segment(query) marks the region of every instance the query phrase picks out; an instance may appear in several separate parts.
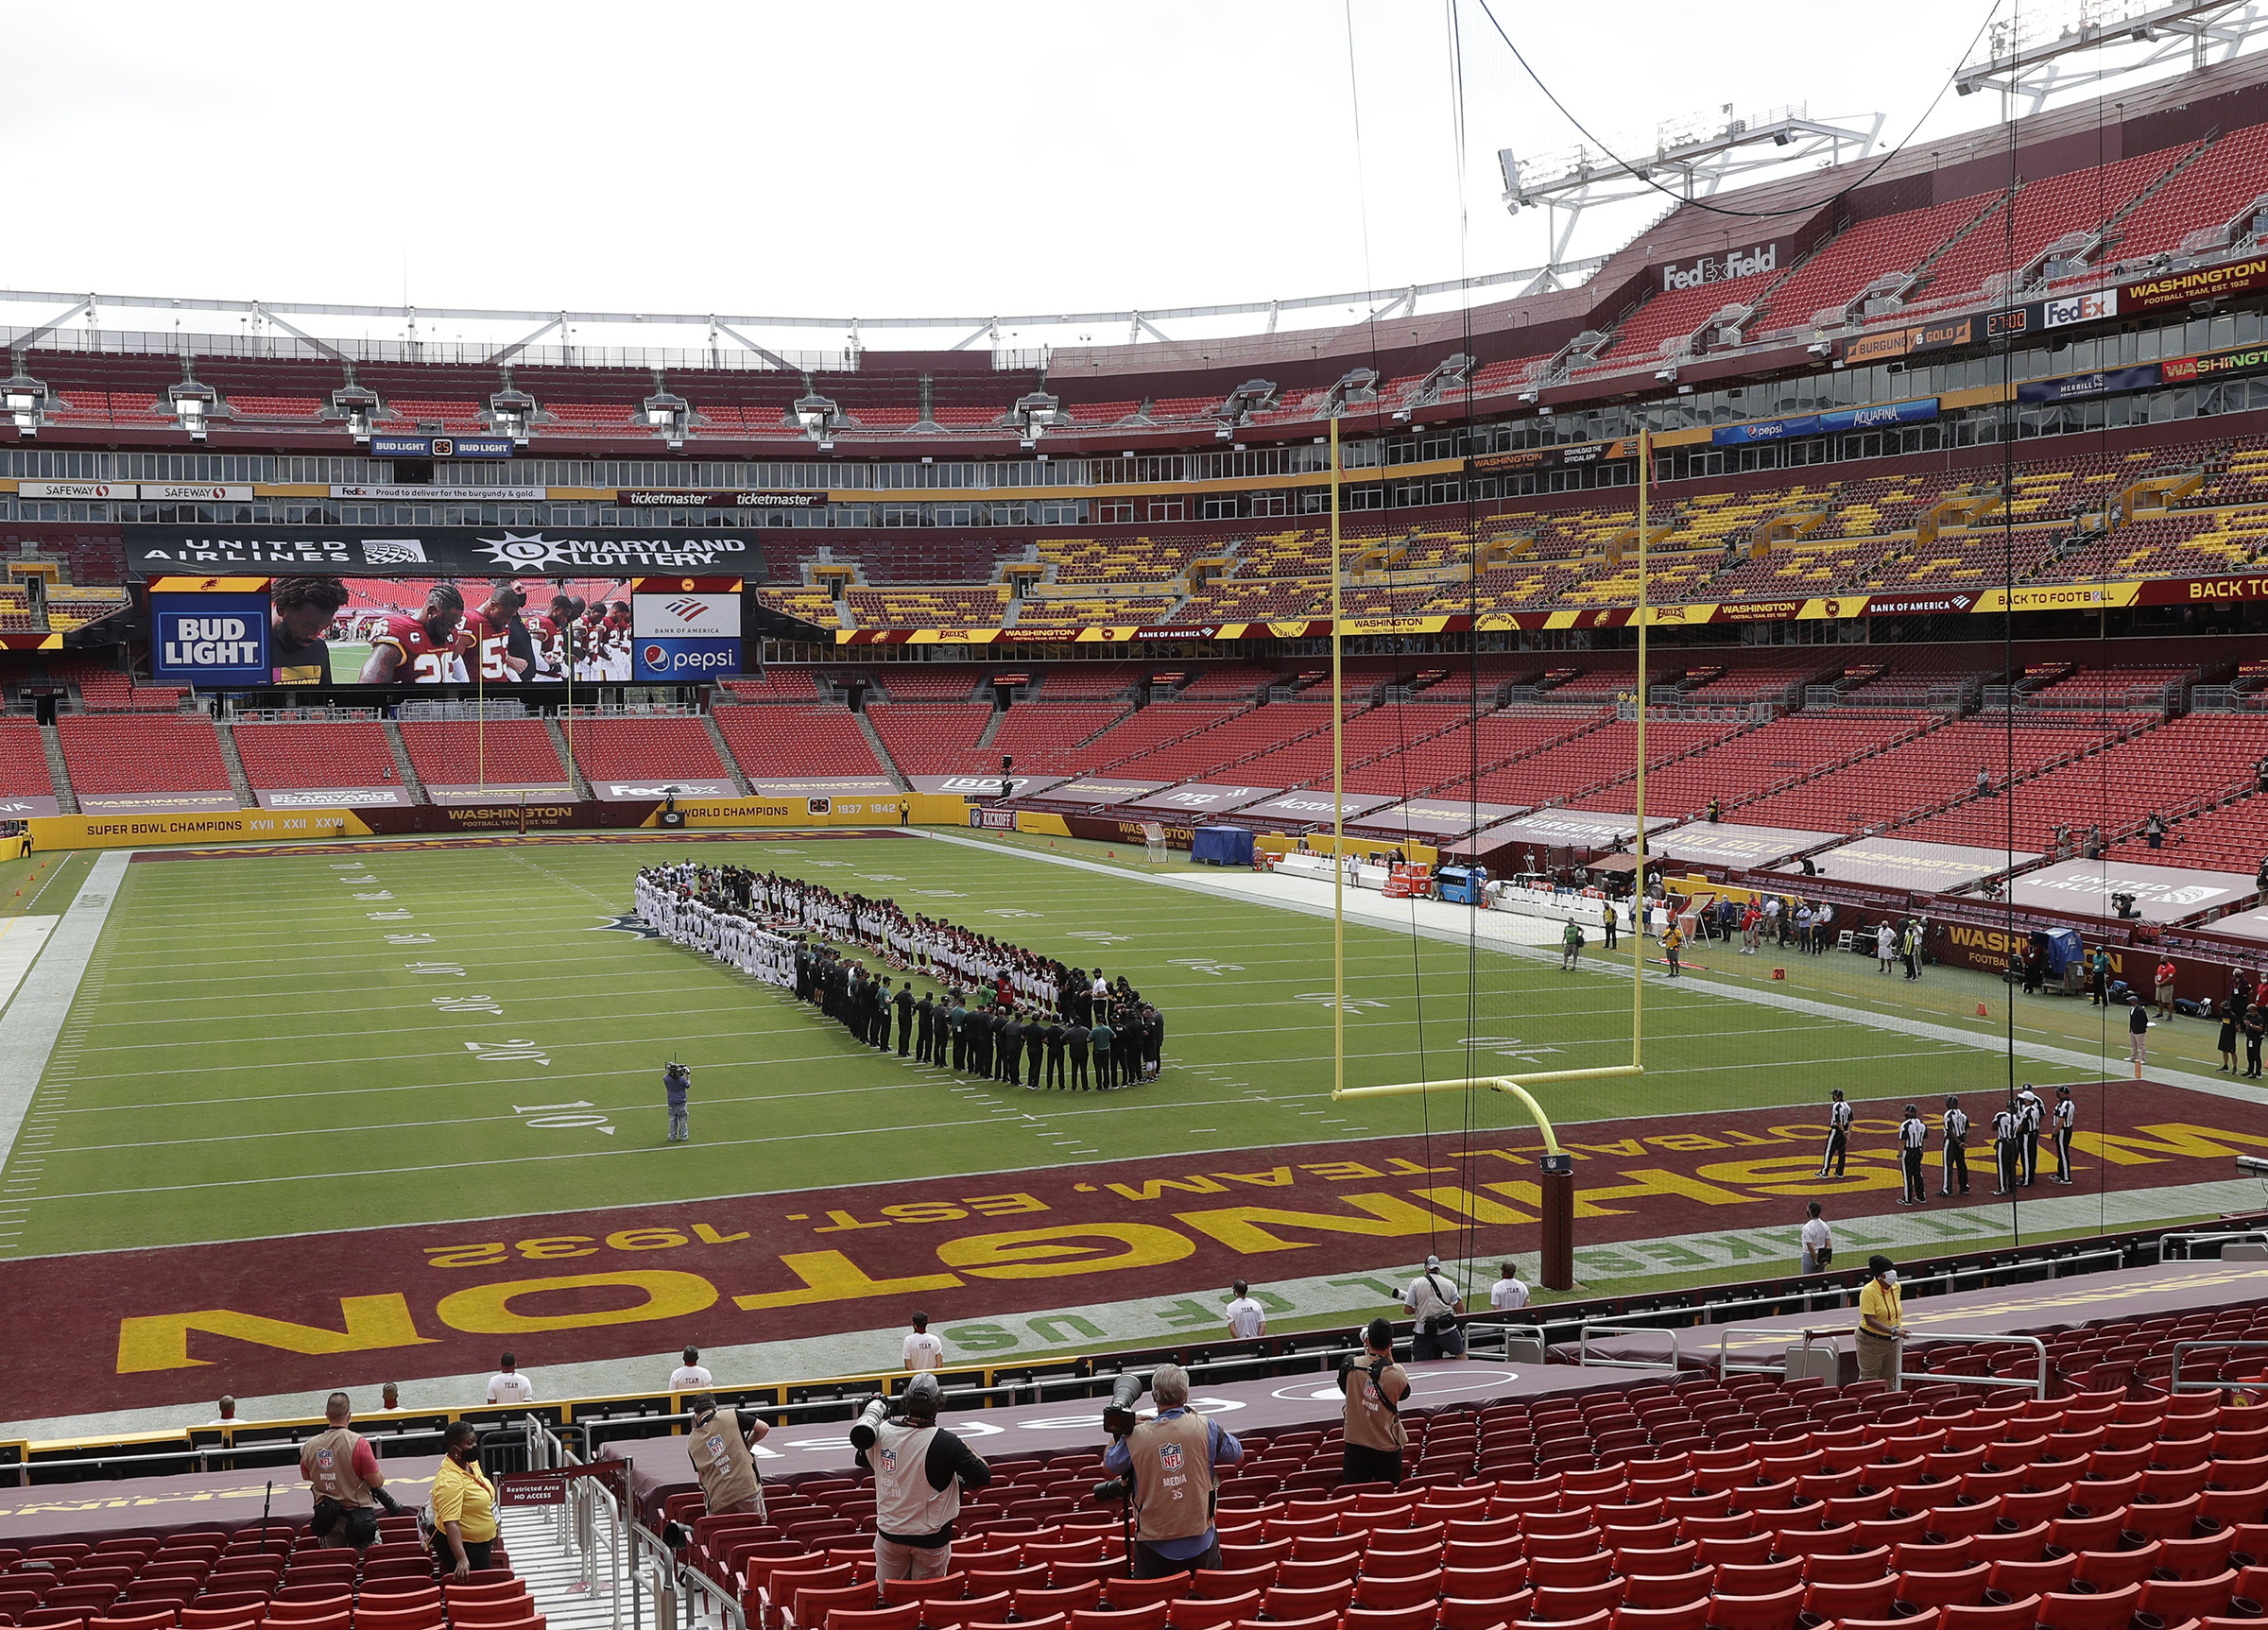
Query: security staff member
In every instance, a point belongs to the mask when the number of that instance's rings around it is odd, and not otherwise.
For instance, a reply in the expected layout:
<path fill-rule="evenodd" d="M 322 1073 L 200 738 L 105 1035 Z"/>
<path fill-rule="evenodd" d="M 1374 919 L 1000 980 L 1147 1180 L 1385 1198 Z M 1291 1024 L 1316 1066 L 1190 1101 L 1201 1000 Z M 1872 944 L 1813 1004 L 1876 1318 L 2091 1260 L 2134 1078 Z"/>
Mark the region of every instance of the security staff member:
<path fill-rule="evenodd" d="M 1213 1523 L 1217 1467 L 1237 1465 L 1243 1454 L 1241 1444 L 1215 1422 L 1188 1410 L 1189 1377 L 1179 1365 L 1164 1364 L 1154 1371 L 1149 1387 L 1159 1411 L 1110 1446 L 1103 1460 L 1107 1470 L 1129 1484 L 1135 1531 L 1134 1570 L 1136 1578 L 1161 1578 L 1196 1569 L 1220 1569 L 1221 1557 Z"/>
<path fill-rule="evenodd" d="M 926 1371 L 914 1374 L 905 1385 L 900 1415 L 879 1424 L 872 1448 L 856 1451 L 853 1459 L 874 1475 L 877 1579 L 937 1579 L 949 1573 L 953 1523 L 960 1509 L 962 1488 L 979 1489 L 990 1483 L 991 1467 L 972 1453 L 962 1440 L 935 1424 L 943 1395 L 936 1375 Z"/>
<path fill-rule="evenodd" d="M 1899 1132 L 1899 1150 L 1904 1182 L 1904 1193 L 1899 1204 L 1926 1204 L 1926 1186 L 1923 1168 L 1926 1127 L 1919 1116 L 1916 1105 L 1908 1104 Z"/>
<path fill-rule="evenodd" d="M 2055 1181 L 2069 1186 L 2076 1181 L 2072 1175 L 2071 1148 L 2075 1128 L 2076 1105 L 2069 1086 L 2058 1086 L 2057 1100 L 2053 1112 L 2053 1132 L 2057 1160 L 2058 1175 Z"/>
<path fill-rule="evenodd" d="M 1995 1151 L 1998 1186 L 1993 1192 L 1997 1195 L 2006 1195 L 2015 1190 L 2021 1168 L 2021 1146 L 2020 1117 L 2012 1102 L 1996 1111 L 1994 1118 Z"/>
<path fill-rule="evenodd" d="M 1902 1338 L 1902 1297 L 1895 1266 L 1888 1257 L 1878 1254 L 1868 1260 L 1869 1278 L 1861 1290 L 1859 1325 L 1856 1337 L 1858 1377 L 1862 1380 L 1890 1381 L 1897 1373 L 1899 1344 Z"/>
<path fill-rule="evenodd" d="M 1089 1069 L 1089 1047 L 1091 1033 L 1084 1021 L 1075 1021 L 1065 1031 L 1065 1051 L 1069 1065 L 1069 1090 L 1085 1090 L 1090 1089 Z"/>
<path fill-rule="evenodd" d="M 910 979 L 900 986 L 893 1001 L 897 1024 L 897 1055 L 902 1058 L 909 1055 L 910 1034 L 916 1004 Z"/>
<path fill-rule="evenodd" d="M 712 1394 L 702 1392 L 690 1398 L 691 1428 L 687 1440 L 688 1454 L 700 1484 L 708 1515 L 766 1514 L 761 1481 L 751 1450 L 768 1433 L 768 1423 L 752 1415 L 744 1420 L 736 1410 L 720 1409 Z"/>
<path fill-rule="evenodd" d="M 2031 1083 L 2024 1083 L 2017 1096 L 2016 1103 L 2022 1146 L 2021 1181 L 2023 1186 L 2032 1186 L 2036 1175 L 2040 1132 L 2045 1107 Z"/>
<path fill-rule="evenodd" d="M 1022 1068 L 1025 1028 L 1020 1017 L 1013 1009 L 1005 1015 L 999 1033 L 1000 1044 L 997 1075 L 1005 1084 L 1021 1084 Z"/>
<path fill-rule="evenodd" d="M 323 1548 L 367 1549 L 377 1537 L 377 1508 L 382 1502 L 389 1512 L 400 1509 L 392 1497 L 384 1491 L 385 1479 L 372 1446 L 351 1428 L 352 1415 L 348 1394 L 335 1391 L 326 1401 L 326 1430 L 301 1446 L 301 1471 L 316 1496 L 310 1526 Z"/>
<path fill-rule="evenodd" d="M 1393 1326 L 1383 1316 L 1372 1319 L 1365 1330 L 1365 1356 L 1339 1374 L 1344 1401 L 1343 1483 L 1399 1483 L 1409 1434 L 1400 1416 L 1400 1406 L 1407 1398 L 1411 1384 L 1407 1372 L 1393 1360 Z"/>
<path fill-rule="evenodd" d="M 1048 1089 L 1060 1090 L 1065 1086 L 1066 1030 L 1060 1023 L 1051 1020 L 1043 1027 L 1043 1040 L 1045 1051 L 1045 1084 Z"/>
<path fill-rule="evenodd" d="M 1829 1118 L 1829 1132 L 1818 1176 L 1844 1176 L 1849 1131 L 1854 1112 L 1841 1089 L 1831 1090 Z"/>
<path fill-rule="evenodd" d="M 1969 1181 L 1966 1158 L 1966 1144 L 1969 1124 L 1968 1117 L 1960 1107 L 1958 1096 L 1948 1095 L 1941 1122 L 1943 1141 L 1941 1185 L 1941 1196 L 1969 1193 Z"/>

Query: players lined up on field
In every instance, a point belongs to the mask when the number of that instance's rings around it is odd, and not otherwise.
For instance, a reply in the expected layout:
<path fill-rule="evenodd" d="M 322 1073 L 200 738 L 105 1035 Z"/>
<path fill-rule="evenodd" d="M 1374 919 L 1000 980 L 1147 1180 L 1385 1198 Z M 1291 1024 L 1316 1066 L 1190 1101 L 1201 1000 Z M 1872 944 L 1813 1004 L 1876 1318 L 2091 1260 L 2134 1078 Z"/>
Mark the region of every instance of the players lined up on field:
<path fill-rule="evenodd" d="M 359 681 L 373 684 L 516 683 L 627 682 L 632 678 L 632 620 L 627 601 L 591 601 L 564 592 L 551 594 L 545 612 L 524 619 L 528 594 L 508 579 L 492 579 L 479 604 L 468 609 L 464 592 L 456 583 L 436 583 L 416 616 L 383 610 L 358 611 L 340 617 L 351 592 L 342 578 L 315 576 L 280 579 L 272 596 L 271 658 L 277 684 L 331 683 L 329 640 L 365 640 L 371 647 Z"/>
<path fill-rule="evenodd" d="M 690 861 L 641 870 L 636 886 L 638 916 L 679 939 L 707 948 L 702 935 L 748 957 L 754 968 L 713 948 L 712 953 L 794 990 L 878 1051 L 889 1051 L 894 1020 L 898 1056 L 1030 1087 L 1070 1088 L 1108 1090 L 1156 1076 L 1161 1068 L 1164 1018 L 1121 975 L 1116 981 L 943 920 L 902 912 L 892 901 L 837 894 L 822 885 L 734 866 L 713 868 Z M 901 974 L 919 970 L 945 989 L 917 997 L 911 978 L 896 982 L 824 941 L 832 938 L 867 951 Z"/>
<path fill-rule="evenodd" d="M 2077 1107 L 2068 1086 L 2056 1088 L 2056 1102 L 2052 1113 L 2029 1082 L 1993 1114 L 1991 1125 L 1997 1196 L 2033 1186 L 2036 1177 L 2043 1124 L 2051 1124 L 2056 1167 L 2055 1183 L 2073 1184 L 2071 1150 Z M 1970 1193 L 1967 1153 L 1971 1124 L 1957 1096 L 1947 1096 L 1938 1122 L 1941 1173 L 1940 1198 Z M 1897 1139 L 1904 1187 L 1899 1205 L 1926 1203 L 1925 1158 L 1930 1131 L 1915 1104 L 1906 1104 Z M 1826 1141 L 1819 1178 L 1845 1176 L 1853 1110 L 1842 1090 L 1831 1090 Z"/>

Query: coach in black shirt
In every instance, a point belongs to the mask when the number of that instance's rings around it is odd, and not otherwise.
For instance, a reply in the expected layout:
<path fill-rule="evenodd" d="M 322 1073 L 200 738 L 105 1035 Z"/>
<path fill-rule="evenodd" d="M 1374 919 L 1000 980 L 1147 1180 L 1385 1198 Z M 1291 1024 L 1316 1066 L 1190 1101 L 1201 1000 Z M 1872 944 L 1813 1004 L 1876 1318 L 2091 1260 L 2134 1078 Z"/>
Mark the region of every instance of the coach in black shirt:
<path fill-rule="evenodd" d="M 998 1076 L 1004 1083 L 1021 1084 L 1022 1059 L 1025 1026 L 1012 1009 L 1005 1018 L 1000 1033 L 1001 1040 Z"/>
<path fill-rule="evenodd" d="M 1043 1027 L 1042 1038 L 1045 1049 L 1045 1085 L 1051 1089 L 1061 1089 L 1064 1084 L 1064 1065 L 1065 1033 L 1063 1026 L 1051 1021 Z"/>
<path fill-rule="evenodd" d="M 1075 1022 L 1064 1031 L 1064 1043 L 1069 1064 L 1069 1085 L 1071 1090 L 1089 1090 L 1089 1052 L 1090 1031 L 1083 1022 Z"/>
<path fill-rule="evenodd" d="M 897 1051 L 899 1057 L 908 1056 L 911 1038 L 909 1034 L 916 1004 L 909 980 L 899 987 L 895 999 L 896 1021 L 898 1029 Z"/>
<path fill-rule="evenodd" d="M 926 992 L 912 1008 L 916 1026 L 916 1061 L 926 1064 L 933 1062 L 934 1053 L 933 1021 L 936 1004 Z"/>

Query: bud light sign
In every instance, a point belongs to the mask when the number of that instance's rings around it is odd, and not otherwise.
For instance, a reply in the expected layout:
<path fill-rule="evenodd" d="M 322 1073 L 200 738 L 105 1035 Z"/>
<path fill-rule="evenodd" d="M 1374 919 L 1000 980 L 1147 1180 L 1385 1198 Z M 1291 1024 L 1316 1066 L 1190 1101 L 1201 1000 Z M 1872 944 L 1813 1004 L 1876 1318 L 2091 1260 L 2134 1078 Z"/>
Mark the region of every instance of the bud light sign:
<path fill-rule="evenodd" d="M 157 681 L 196 686 L 265 685 L 272 681 L 268 659 L 269 609 L 267 596 L 262 593 L 152 594 L 152 671 Z"/>

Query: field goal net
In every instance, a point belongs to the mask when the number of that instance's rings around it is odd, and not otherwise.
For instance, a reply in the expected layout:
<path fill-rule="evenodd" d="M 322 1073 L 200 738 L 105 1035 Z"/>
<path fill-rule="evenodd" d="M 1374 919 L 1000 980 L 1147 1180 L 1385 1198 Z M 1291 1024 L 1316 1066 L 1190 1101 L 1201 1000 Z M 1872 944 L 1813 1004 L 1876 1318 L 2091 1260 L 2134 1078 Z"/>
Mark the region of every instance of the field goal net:
<path fill-rule="evenodd" d="M 1163 862 L 1167 857 L 1167 838 L 1164 827 L 1159 822 L 1143 822 L 1141 829 L 1145 847 L 1146 859 L 1152 863 Z"/>

